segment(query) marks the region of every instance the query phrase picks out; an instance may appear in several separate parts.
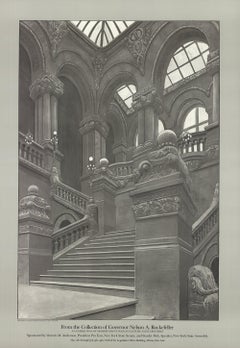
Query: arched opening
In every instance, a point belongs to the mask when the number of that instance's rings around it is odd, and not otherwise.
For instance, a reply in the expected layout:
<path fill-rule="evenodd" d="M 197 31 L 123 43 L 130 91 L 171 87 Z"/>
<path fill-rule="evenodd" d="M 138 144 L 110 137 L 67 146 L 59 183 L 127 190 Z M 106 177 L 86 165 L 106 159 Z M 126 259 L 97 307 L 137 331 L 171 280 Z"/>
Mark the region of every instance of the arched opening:
<path fill-rule="evenodd" d="M 193 75 L 202 70 L 206 67 L 207 59 L 209 52 L 209 47 L 206 43 L 199 41 L 189 41 L 180 46 L 175 52 L 172 57 L 168 66 L 165 81 L 164 87 L 165 89 L 175 84 L 180 81 L 185 79 L 192 75 Z"/>
<path fill-rule="evenodd" d="M 82 118 L 82 107 L 80 97 L 76 88 L 72 82 L 65 77 L 59 77 L 64 84 L 64 94 L 59 98 L 58 111 L 58 128 L 59 146 L 59 150 L 63 153 L 64 157 L 61 164 L 61 174 L 63 182 L 77 189 L 80 189 L 79 179 L 82 174 L 82 138 L 79 132 L 79 124 Z"/>
<path fill-rule="evenodd" d="M 215 257 L 211 264 L 210 268 L 213 274 L 216 284 L 219 285 L 219 258 L 217 257 Z"/>
<path fill-rule="evenodd" d="M 63 220 L 60 224 L 59 229 L 63 228 L 71 224 L 72 223 L 68 220 Z"/>
<path fill-rule="evenodd" d="M 208 114 L 205 109 L 204 107 L 198 107 L 200 106 L 196 107 L 195 107 L 189 111 L 185 118 L 183 128 L 184 131 L 191 133 L 199 132 L 204 131 L 205 128 L 208 124 Z"/>
<path fill-rule="evenodd" d="M 29 88 L 31 84 L 31 64 L 30 59 L 25 49 L 20 45 L 19 52 L 19 131 L 25 134 L 29 131 L 34 135 L 35 126 L 34 113 L 34 101 L 30 97 Z"/>

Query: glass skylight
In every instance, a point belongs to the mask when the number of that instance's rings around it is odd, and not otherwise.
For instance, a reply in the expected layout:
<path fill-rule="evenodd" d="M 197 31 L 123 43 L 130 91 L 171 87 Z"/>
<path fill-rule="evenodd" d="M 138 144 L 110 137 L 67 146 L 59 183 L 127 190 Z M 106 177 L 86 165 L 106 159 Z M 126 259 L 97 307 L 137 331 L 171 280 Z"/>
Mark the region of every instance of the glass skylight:
<path fill-rule="evenodd" d="M 170 62 L 167 70 L 167 74 L 164 87 L 167 88 L 173 85 L 179 81 L 187 77 L 192 75 L 201 70 L 205 68 L 207 61 L 207 57 L 209 53 L 209 48 L 207 44 L 203 42 L 192 41 L 186 43 L 179 48 L 174 54 Z"/>
<path fill-rule="evenodd" d="M 185 119 L 184 126 L 184 131 L 191 133 L 202 131 L 204 131 L 205 128 L 208 124 L 208 115 L 206 111 L 203 107 L 197 107 L 193 109 L 187 114 L 187 115 Z"/>
<path fill-rule="evenodd" d="M 74 25 L 99 47 L 104 47 L 106 46 L 124 31 L 132 24 L 135 22 L 133 21 L 99 21 L 101 20 L 95 21 L 87 21 L 80 20 L 76 21 L 71 21 Z"/>
<path fill-rule="evenodd" d="M 124 85 L 117 89 L 117 93 L 118 95 L 128 108 L 129 110 L 132 106 L 133 98 L 133 96 L 136 92 L 136 87 L 134 85 L 130 84 L 128 85 Z"/>

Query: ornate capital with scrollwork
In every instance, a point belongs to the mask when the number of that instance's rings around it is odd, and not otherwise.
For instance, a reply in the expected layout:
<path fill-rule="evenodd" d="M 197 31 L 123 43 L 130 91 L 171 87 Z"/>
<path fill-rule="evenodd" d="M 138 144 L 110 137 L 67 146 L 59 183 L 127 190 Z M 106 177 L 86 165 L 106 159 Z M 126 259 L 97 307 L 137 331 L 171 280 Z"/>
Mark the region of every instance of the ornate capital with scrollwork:
<path fill-rule="evenodd" d="M 45 222 L 49 223 L 50 221 L 50 216 L 49 218 L 50 210 L 50 206 L 47 201 L 43 198 L 39 196 L 39 190 L 37 186 L 35 185 L 31 185 L 28 189 L 28 194 L 20 200 L 19 207 L 19 219 L 22 220 L 28 219 L 32 219 L 36 220 L 40 222 Z"/>
<path fill-rule="evenodd" d="M 66 21 L 58 21 L 50 20 L 52 21 L 47 21 L 47 27 L 49 35 L 50 43 L 51 41 L 51 46 L 52 56 L 55 57 L 57 52 L 57 48 L 60 43 L 62 40 L 66 35 L 68 31 L 68 29 Z"/>
<path fill-rule="evenodd" d="M 106 122 L 98 117 L 99 116 L 93 115 L 95 116 L 89 116 L 83 119 L 81 123 L 80 122 L 80 126 L 79 130 L 82 135 L 86 134 L 94 130 L 98 131 L 104 138 L 106 138 L 109 130 L 109 128 Z"/>
<path fill-rule="evenodd" d="M 44 95 L 45 94 L 50 94 L 55 96 L 58 97 L 62 95 L 64 90 L 64 86 L 63 84 L 55 75 L 51 74 L 44 74 L 43 76 L 35 80 L 30 87 L 30 95 L 33 100 L 37 99 L 39 97 Z"/>
<path fill-rule="evenodd" d="M 207 69 L 207 71 L 213 75 L 219 72 L 220 66 L 220 60 L 219 53 L 219 49 L 216 50 L 211 52 L 210 52 L 208 56 Z"/>
<path fill-rule="evenodd" d="M 151 39 L 152 31 L 150 27 L 151 26 L 146 26 L 142 28 L 138 28 L 134 30 L 129 34 L 128 39 L 127 46 L 130 52 L 135 59 L 138 67 L 143 74 L 144 72 L 144 66 L 146 53 Z"/>
<path fill-rule="evenodd" d="M 156 88 L 154 87 L 149 87 L 147 88 L 141 92 L 137 93 L 134 95 L 133 96 L 133 103 L 132 105 L 135 110 L 139 110 L 151 105 L 153 108 L 159 112 L 163 111 L 162 110 L 162 104 L 161 100 L 157 94 Z"/>

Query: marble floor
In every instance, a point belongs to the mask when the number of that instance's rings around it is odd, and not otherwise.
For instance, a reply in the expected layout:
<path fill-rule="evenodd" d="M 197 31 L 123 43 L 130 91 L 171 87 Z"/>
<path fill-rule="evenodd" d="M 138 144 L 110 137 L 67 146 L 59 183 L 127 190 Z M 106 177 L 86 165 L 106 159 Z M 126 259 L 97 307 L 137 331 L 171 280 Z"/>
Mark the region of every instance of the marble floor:
<path fill-rule="evenodd" d="M 20 285 L 18 288 L 18 319 L 34 320 L 35 319 L 69 319 L 73 315 L 83 315 L 109 308 L 110 309 L 123 305 L 131 304 L 134 300 L 128 298 L 90 293 L 67 290 L 29 285 Z"/>

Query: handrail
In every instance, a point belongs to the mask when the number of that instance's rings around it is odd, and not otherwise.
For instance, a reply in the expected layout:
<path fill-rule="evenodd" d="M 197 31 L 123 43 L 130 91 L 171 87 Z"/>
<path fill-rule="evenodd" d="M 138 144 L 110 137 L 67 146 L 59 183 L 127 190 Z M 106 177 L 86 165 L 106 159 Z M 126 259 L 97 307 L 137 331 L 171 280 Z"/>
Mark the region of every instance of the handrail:
<path fill-rule="evenodd" d="M 86 215 L 84 218 L 71 224 L 60 229 L 52 234 L 52 238 L 53 252 L 54 254 L 69 246 L 69 245 L 73 243 L 79 239 L 86 236 L 89 231 L 89 226 L 90 226 L 88 217 Z"/>
<path fill-rule="evenodd" d="M 109 165 L 109 168 L 113 173 L 116 177 L 123 176 L 127 176 L 133 174 L 133 161 L 127 161 L 125 162 L 120 162 L 114 163 Z"/>
<path fill-rule="evenodd" d="M 200 244 L 203 240 L 211 231 L 216 224 L 217 224 L 219 215 L 219 206 L 218 202 L 217 202 L 209 207 L 206 211 L 193 225 L 193 246 L 196 247 Z"/>
<path fill-rule="evenodd" d="M 72 206 L 73 206 L 77 207 L 80 211 L 85 213 L 86 212 L 87 204 L 89 200 L 89 197 L 81 192 L 65 184 L 55 177 L 54 184 L 53 182 L 52 189 L 52 195 L 56 200 L 60 200 L 61 202 L 65 202 Z"/>
<path fill-rule="evenodd" d="M 21 132 L 19 132 L 19 157 L 25 160 L 30 162 L 39 167 L 44 168 L 44 150 L 43 146 L 42 146 L 34 141 L 33 140 L 31 144 L 27 144 L 25 141 L 25 135 Z"/>

